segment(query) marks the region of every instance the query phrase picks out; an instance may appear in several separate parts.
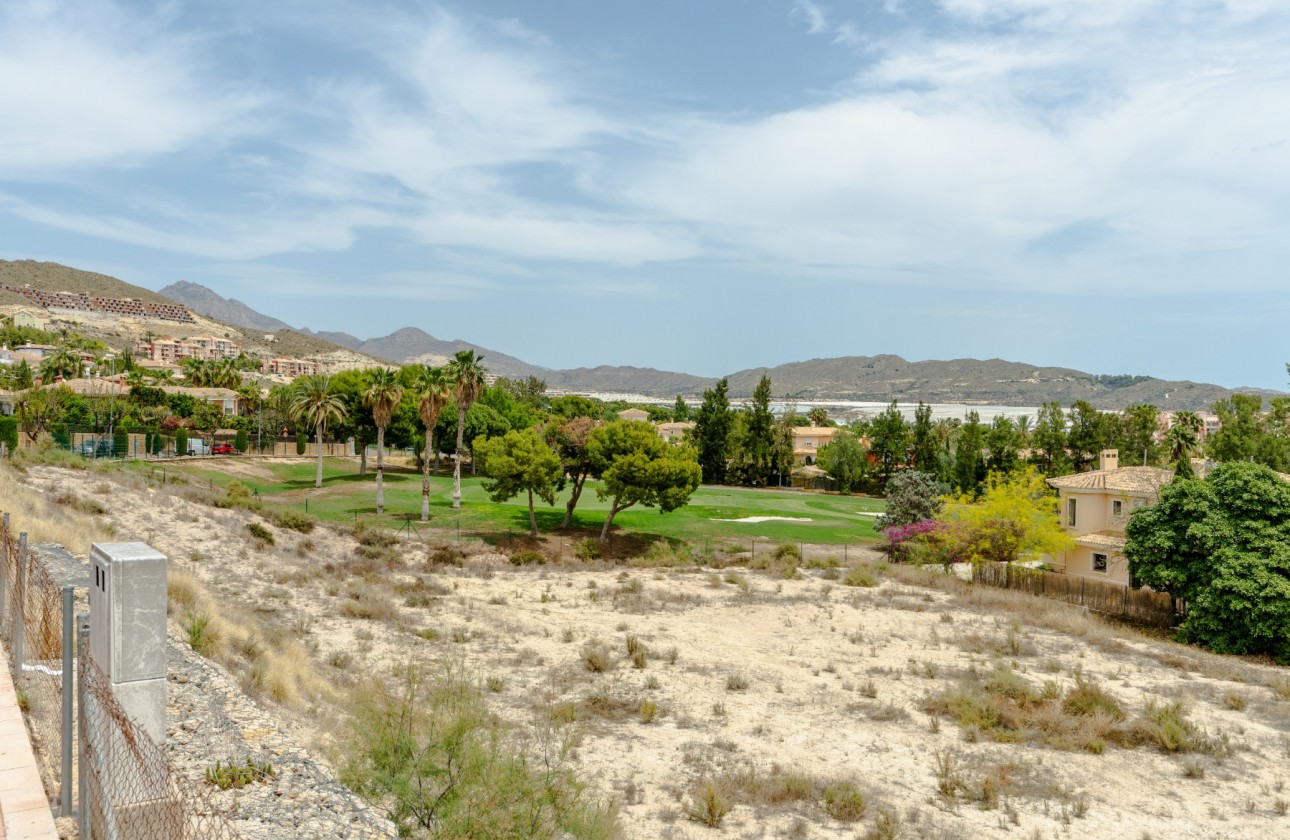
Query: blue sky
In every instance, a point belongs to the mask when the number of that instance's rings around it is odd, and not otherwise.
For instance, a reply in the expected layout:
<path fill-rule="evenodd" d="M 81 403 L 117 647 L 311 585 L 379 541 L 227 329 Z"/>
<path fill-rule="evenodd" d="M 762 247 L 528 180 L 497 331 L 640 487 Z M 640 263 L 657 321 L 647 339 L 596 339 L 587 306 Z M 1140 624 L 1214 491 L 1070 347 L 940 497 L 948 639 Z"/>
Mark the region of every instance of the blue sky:
<path fill-rule="evenodd" d="M 980 357 L 1283 389 L 1290 313 L 1290 7 L 1280 0 L 709 0 L 390 3 L 292 2 L 132 3 L 6 0 L 0 17 L 0 257 L 53 260 L 156 288 L 184 278 L 295 324 L 374 337 L 411 324 L 442 338 L 462 338 L 550 367 L 627 363 L 710 375 L 816 357 L 896 353 L 911 359 Z"/>

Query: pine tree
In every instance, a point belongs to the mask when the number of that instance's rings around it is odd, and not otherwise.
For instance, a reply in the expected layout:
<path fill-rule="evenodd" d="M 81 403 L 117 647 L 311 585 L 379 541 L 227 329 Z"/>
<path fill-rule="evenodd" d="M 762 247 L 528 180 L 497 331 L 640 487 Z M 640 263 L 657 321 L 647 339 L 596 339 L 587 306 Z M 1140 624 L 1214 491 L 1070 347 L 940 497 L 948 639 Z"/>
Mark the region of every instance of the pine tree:
<path fill-rule="evenodd" d="M 733 422 L 728 396 L 728 380 L 722 377 L 713 389 L 705 390 L 702 403 L 696 413 L 695 439 L 704 482 L 720 484 L 725 480 L 730 443 L 730 433 Z"/>

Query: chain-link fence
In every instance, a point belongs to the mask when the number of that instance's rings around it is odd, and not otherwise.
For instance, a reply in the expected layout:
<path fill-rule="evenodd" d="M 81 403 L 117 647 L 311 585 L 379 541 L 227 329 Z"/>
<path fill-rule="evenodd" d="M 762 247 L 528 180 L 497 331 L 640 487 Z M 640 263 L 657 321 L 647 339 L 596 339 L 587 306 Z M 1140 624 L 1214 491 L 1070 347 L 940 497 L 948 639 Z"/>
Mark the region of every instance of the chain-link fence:
<path fill-rule="evenodd" d="M 0 535 L 0 587 L 3 591 L 1 632 L 4 636 L 20 707 L 24 710 L 46 792 L 56 813 L 69 813 L 71 809 L 75 763 L 71 727 L 73 697 L 63 691 L 70 683 L 64 679 L 64 668 L 70 670 L 71 650 L 64 650 L 64 613 L 74 609 L 73 584 L 59 579 L 59 574 L 43 561 L 40 551 L 26 544 L 25 534 L 13 534 L 6 514 Z"/>
<path fill-rule="evenodd" d="M 82 456 L 88 460 L 132 459 L 161 460 L 178 457 L 246 454 L 282 457 L 317 457 L 318 446 L 311 437 L 277 437 L 252 430 L 242 438 L 235 429 L 223 429 L 216 432 L 182 429 L 144 431 L 134 430 L 110 430 L 54 424 L 34 441 L 25 433 L 19 436 L 19 449 L 47 445 Z M 325 442 L 321 444 L 323 456 L 353 456 L 357 454 L 355 442 L 351 440 Z M 373 448 L 369 457 L 375 457 Z"/>
<path fill-rule="evenodd" d="M 127 715 L 116 698 L 108 679 L 88 655 L 79 661 L 81 775 L 84 788 L 79 822 L 82 837 L 142 840 L 161 838 L 168 840 L 241 840 L 223 809 L 212 803 L 201 787 L 181 786 L 165 749 Z"/>

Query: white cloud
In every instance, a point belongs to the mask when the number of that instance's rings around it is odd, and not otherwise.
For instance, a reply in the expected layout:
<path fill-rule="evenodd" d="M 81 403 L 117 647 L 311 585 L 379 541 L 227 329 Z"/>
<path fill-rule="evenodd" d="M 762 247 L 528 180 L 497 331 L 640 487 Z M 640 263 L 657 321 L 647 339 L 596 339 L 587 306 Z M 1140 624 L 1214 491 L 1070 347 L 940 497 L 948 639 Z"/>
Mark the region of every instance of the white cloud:
<path fill-rule="evenodd" d="M 178 33 L 162 33 L 155 22 L 130 17 L 110 3 L 89 2 L 74 4 L 20 1 L 3 4 L 0 14 L 0 112 L 7 115 L 0 133 L 0 175 L 9 178 L 39 178 L 63 174 L 66 168 L 113 161 L 127 163 L 143 157 L 172 152 L 199 142 L 209 146 L 238 128 L 238 123 L 260 104 L 258 96 L 230 91 L 209 82 L 194 55 L 194 42 Z"/>
<path fill-rule="evenodd" d="M 1290 60 L 1282 48 L 1288 29 L 1284 20 L 1256 29 L 1222 12 L 1207 16 L 1199 3 L 1170 15 L 1156 2 L 1067 4 L 1032 0 L 945 3 L 958 15 L 1024 14 L 1025 30 L 893 41 L 892 53 L 863 70 L 835 101 L 745 122 L 714 122 L 679 133 L 677 154 L 641 171 L 618 172 L 624 194 L 665 218 L 686 219 L 721 247 L 792 265 L 832 266 L 838 277 L 908 278 L 907 268 L 943 282 L 1031 288 L 1039 275 L 1058 288 L 1071 284 L 1140 291 L 1213 287 L 1213 261 L 1198 255 L 1249 252 L 1241 261 L 1251 269 L 1224 281 L 1253 289 L 1278 288 L 1290 175 Z M 1033 246 L 1070 229 L 1060 259 Z"/>
<path fill-rule="evenodd" d="M 591 108 L 572 101 L 569 91 L 574 85 L 560 77 L 540 50 L 488 42 L 453 16 L 440 14 L 431 19 L 401 20 L 398 32 L 388 32 L 378 43 L 390 78 L 328 84 L 317 89 L 321 102 L 338 110 L 345 130 L 343 140 L 314 149 L 324 158 L 356 170 L 394 177 L 412 190 L 433 192 L 437 175 L 459 169 L 552 160 L 591 141 L 599 133 L 612 130 L 612 125 Z"/>
<path fill-rule="evenodd" d="M 18 217 L 63 230 L 145 247 L 179 252 L 219 260 L 249 260 L 286 252 L 345 250 L 354 242 L 354 228 L 364 225 L 388 223 L 388 218 L 360 208 L 345 212 L 290 216 L 280 215 L 247 217 L 190 211 L 168 220 L 165 226 L 109 213 L 93 215 L 50 208 L 0 193 L 0 207 Z"/>
<path fill-rule="evenodd" d="M 794 14 L 804 19 L 807 24 L 809 34 L 820 34 L 826 32 L 829 27 L 827 15 L 819 5 L 809 0 L 795 0 L 793 7 Z"/>
<path fill-rule="evenodd" d="M 423 241 L 443 246 L 472 248 L 502 253 L 514 258 L 602 263 L 629 266 L 647 262 L 681 259 L 696 255 L 699 251 L 689 236 L 631 221 L 572 216 L 558 216 L 550 210 L 534 207 L 531 211 L 498 209 L 473 213 L 446 211 L 429 214 L 410 226 Z"/>

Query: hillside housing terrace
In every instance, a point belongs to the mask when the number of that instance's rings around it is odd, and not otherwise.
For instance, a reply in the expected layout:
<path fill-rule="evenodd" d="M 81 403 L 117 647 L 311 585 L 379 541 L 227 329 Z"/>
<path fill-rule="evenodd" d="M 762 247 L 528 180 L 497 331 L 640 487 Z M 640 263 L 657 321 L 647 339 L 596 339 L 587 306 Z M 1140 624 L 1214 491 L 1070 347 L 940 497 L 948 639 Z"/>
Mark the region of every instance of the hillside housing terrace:
<path fill-rule="evenodd" d="M 49 292 L 27 286 L 0 284 L 0 289 L 20 294 L 37 305 L 50 310 L 64 310 L 103 313 L 185 323 L 196 323 L 191 313 L 183 306 L 176 304 L 147 302 L 135 299 L 122 299 L 101 297 L 67 291 Z"/>

